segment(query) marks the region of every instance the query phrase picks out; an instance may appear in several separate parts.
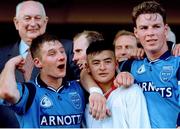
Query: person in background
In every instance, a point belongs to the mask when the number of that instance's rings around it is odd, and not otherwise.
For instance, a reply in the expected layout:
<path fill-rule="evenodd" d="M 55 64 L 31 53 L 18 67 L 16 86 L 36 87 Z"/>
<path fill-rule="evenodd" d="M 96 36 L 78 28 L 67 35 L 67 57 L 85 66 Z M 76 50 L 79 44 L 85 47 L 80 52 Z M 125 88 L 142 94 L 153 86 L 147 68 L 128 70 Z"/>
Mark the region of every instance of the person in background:
<path fill-rule="evenodd" d="M 103 35 L 100 33 L 96 31 L 86 30 L 82 32 L 75 35 L 73 39 L 73 55 L 74 53 L 73 60 L 74 62 L 79 68 L 81 70 L 85 67 L 86 67 L 87 62 L 86 57 L 86 50 L 89 45 L 90 44 L 95 41 L 99 41 L 104 40 Z"/>
<path fill-rule="evenodd" d="M 40 69 L 40 72 L 35 79 L 35 82 L 32 81 L 24 83 L 17 83 L 15 77 L 15 71 L 17 68 L 22 71 L 24 71 L 23 67 L 24 63 L 24 58 L 21 56 L 17 56 L 10 59 L 6 64 L 1 74 L 0 79 L 0 98 L 2 99 L 1 103 L 11 108 L 17 113 L 17 117 L 21 128 L 50 128 L 54 127 L 59 128 L 80 128 L 82 123 L 85 105 L 84 94 L 79 82 L 75 81 L 66 81 L 65 77 L 66 73 L 66 69 L 67 57 L 64 48 L 62 44 L 57 37 L 48 34 L 44 34 L 32 40 L 32 45 L 31 43 L 30 50 L 35 66 Z"/>
<path fill-rule="evenodd" d="M 170 50 L 168 50 L 167 39 L 168 26 L 166 22 L 166 16 L 165 9 L 158 3 L 154 1 L 147 1 L 141 3 L 133 8 L 132 16 L 134 25 L 134 33 L 137 38 L 140 42 L 144 49 L 147 58 L 140 60 L 128 60 L 120 64 L 119 67 L 121 71 L 129 71 L 134 77 L 138 85 L 142 87 L 147 102 L 147 106 L 151 125 L 152 128 L 175 128 L 178 115 L 180 111 L 180 106 L 179 104 L 180 100 L 179 96 L 179 91 L 180 71 L 180 57 L 178 56 L 176 57 L 172 55 Z"/>
<path fill-rule="evenodd" d="M 140 87 L 136 84 L 133 84 L 130 88 L 120 87 L 118 88 L 114 86 L 113 81 L 115 77 L 116 71 L 117 66 L 118 66 L 117 62 L 115 58 L 114 47 L 113 45 L 105 41 L 97 41 L 90 44 L 86 51 L 87 57 L 87 68 L 92 77 L 101 89 L 102 89 L 103 93 L 107 100 L 107 106 L 111 111 L 111 116 L 106 118 L 102 120 L 95 120 L 89 113 L 89 108 L 88 104 L 86 107 L 85 116 L 86 124 L 88 128 L 150 128 L 150 124 L 146 105 L 146 101 L 142 91 Z"/>
<path fill-rule="evenodd" d="M 135 57 L 135 54 L 136 50 L 138 49 L 138 44 L 139 44 L 137 39 L 134 34 L 135 33 L 133 33 L 129 31 L 124 30 L 120 30 L 115 36 L 113 43 L 113 44 L 115 47 L 115 53 L 117 61 L 120 62 L 124 60 L 131 59 L 129 58 Z M 137 54 L 136 57 L 140 58 L 139 59 L 144 56 L 144 51 L 143 49 L 139 49 L 138 53 L 136 53 Z"/>

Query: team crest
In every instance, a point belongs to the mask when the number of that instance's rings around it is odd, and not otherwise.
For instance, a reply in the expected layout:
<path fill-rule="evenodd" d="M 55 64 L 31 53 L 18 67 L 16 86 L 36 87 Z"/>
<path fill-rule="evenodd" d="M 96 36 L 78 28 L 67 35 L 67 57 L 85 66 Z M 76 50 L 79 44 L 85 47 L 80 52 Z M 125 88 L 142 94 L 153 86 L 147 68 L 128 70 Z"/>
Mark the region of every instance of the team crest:
<path fill-rule="evenodd" d="M 77 109 L 80 109 L 81 107 L 82 102 L 80 96 L 77 92 L 73 92 L 69 93 L 69 96 L 73 106 Z"/>
<path fill-rule="evenodd" d="M 48 96 L 44 96 L 41 100 L 40 102 L 40 106 L 46 108 L 51 107 L 52 106 L 52 102 L 50 98 Z"/>
<path fill-rule="evenodd" d="M 160 78 L 162 82 L 166 82 L 170 80 L 172 76 L 173 72 L 173 66 L 163 66 L 161 71 L 160 74 Z"/>
<path fill-rule="evenodd" d="M 138 74 L 141 74 L 145 72 L 146 71 L 145 68 L 144 64 L 142 65 L 141 65 L 137 71 Z"/>

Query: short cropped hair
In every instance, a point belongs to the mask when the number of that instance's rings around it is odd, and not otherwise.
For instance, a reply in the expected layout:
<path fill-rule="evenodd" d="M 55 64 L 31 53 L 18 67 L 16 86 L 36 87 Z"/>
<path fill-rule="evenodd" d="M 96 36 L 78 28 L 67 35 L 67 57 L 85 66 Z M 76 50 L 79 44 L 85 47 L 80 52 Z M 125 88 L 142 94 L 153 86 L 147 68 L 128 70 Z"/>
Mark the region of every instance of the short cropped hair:
<path fill-rule="evenodd" d="M 164 24 L 166 24 L 166 12 L 164 8 L 158 3 L 154 1 L 146 1 L 144 2 L 143 2 L 133 8 L 132 14 L 132 18 L 134 26 L 136 26 L 136 21 L 139 15 L 144 14 L 148 14 L 146 13 L 151 14 L 157 13 L 161 15 L 163 19 Z"/>
<path fill-rule="evenodd" d="M 40 50 L 42 45 L 46 42 L 57 41 L 59 41 L 58 37 L 54 36 L 56 35 L 51 35 L 47 33 L 43 33 L 45 34 L 39 36 L 32 40 L 32 43 L 30 47 L 30 51 L 32 56 L 32 58 L 39 57 L 41 57 L 41 55 L 39 55 Z"/>
<path fill-rule="evenodd" d="M 114 48 L 113 44 L 109 43 L 104 40 L 102 41 L 96 41 L 91 43 L 88 47 L 86 51 L 86 53 L 87 55 L 100 53 L 101 52 L 105 50 L 109 50 L 113 52 L 114 54 Z"/>

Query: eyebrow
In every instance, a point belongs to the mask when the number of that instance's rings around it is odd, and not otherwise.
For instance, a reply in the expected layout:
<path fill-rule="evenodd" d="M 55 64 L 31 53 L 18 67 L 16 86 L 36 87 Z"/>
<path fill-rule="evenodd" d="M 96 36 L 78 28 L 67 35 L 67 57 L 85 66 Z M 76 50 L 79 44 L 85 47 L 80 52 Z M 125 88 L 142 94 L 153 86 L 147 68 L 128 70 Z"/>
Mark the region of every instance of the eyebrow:
<path fill-rule="evenodd" d="M 108 57 L 110 58 L 106 58 L 102 60 L 104 61 L 109 60 L 112 60 L 112 58 Z M 99 59 L 96 59 L 92 60 L 93 62 L 96 61 L 102 61 Z"/>

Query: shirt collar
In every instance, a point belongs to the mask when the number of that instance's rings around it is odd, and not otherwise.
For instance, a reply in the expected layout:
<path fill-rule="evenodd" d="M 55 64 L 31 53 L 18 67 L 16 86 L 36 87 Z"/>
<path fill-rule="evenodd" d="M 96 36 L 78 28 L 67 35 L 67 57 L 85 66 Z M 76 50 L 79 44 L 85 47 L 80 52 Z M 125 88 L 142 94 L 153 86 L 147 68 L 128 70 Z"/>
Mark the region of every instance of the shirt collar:
<path fill-rule="evenodd" d="M 67 83 L 66 79 L 63 78 L 63 80 L 61 86 L 62 87 L 59 87 L 56 91 L 52 86 L 48 86 L 42 79 L 41 81 L 40 74 L 36 77 L 35 81 L 36 85 L 40 86 L 39 87 L 48 89 L 53 91 L 58 92 L 64 87 L 67 87 L 68 85 L 68 81 Z"/>
<path fill-rule="evenodd" d="M 20 54 L 21 55 L 25 58 L 26 57 L 28 52 L 26 51 L 30 48 L 29 47 L 22 39 L 20 42 L 19 50 Z"/>
<path fill-rule="evenodd" d="M 171 56 L 171 51 L 167 50 L 166 52 L 157 59 L 152 61 L 147 58 L 147 61 L 151 63 L 153 63 L 159 60 L 165 60 Z"/>

